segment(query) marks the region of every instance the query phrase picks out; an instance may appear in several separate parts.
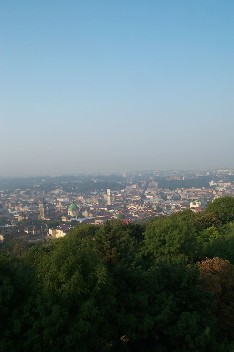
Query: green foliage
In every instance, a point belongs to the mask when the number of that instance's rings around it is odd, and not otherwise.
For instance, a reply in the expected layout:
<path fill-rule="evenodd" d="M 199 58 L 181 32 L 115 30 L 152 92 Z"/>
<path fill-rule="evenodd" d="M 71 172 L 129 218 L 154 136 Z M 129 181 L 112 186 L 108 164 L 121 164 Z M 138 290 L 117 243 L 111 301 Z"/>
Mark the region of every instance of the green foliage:
<path fill-rule="evenodd" d="M 1 351 L 12 351 L 16 350 L 14 346 L 17 346 L 18 336 L 19 322 L 21 319 L 22 308 L 26 305 L 27 297 L 30 293 L 32 276 L 32 271 L 21 261 L 8 255 L 1 253 L 0 256 L 0 331 L 1 329 L 0 348 Z"/>
<path fill-rule="evenodd" d="M 218 198 L 213 201 L 214 202 L 209 203 L 205 211 L 206 214 L 212 214 L 217 220 L 220 224 L 225 224 L 229 222 L 234 220 L 234 199 L 233 197 L 225 196 L 227 197 Z"/>
<path fill-rule="evenodd" d="M 216 226 L 216 227 L 220 225 L 220 221 L 219 220 L 214 213 L 211 213 L 203 211 L 204 212 L 197 213 L 196 216 L 196 221 L 200 228 L 201 229 L 205 229 L 209 227 Z"/>
<path fill-rule="evenodd" d="M 129 270 L 125 276 L 125 280 L 122 279 L 118 294 L 121 299 L 118 302 L 118 325 L 121 329 L 122 336 L 128 337 L 128 351 L 142 351 L 143 349 L 149 351 L 205 351 L 208 347 L 212 351 L 213 341 L 213 335 L 215 329 L 211 314 L 211 304 L 210 295 L 198 286 L 198 280 L 199 274 L 196 266 L 187 266 L 177 261 L 173 263 L 162 261 L 147 271 L 137 268 L 133 271 Z M 121 286 L 123 290 L 122 295 L 120 288 Z"/>
<path fill-rule="evenodd" d="M 106 263 L 110 266 L 119 266 L 123 265 L 127 266 L 134 262 L 134 258 L 136 253 L 138 243 L 137 238 L 137 231 L 136 227 L 132 225 L 128 225 L 119 220 L 112 221 L 108 221 L 104 226 L 100 227 L 96 234 L 94 241 L 95 242 L 95 246 L 99 254 Z"/>
<path fill-rule="evenodd" d="M 99 227 L 94 225 L 80 224 L 72 229 L 69 233 L 71 235 L 73 235 L 79 238 L 90 238 L 94 237 L 99 228 Z"/>
<path fill-rule="evenodd" d="M 216 256 L 225 259 L 229 260 L 231 264 L 234 264 L 234 222 L 230 222 L 221 228 L 219 230 L 220 235 L 215 238 L 214 237 L 212 241 L 210 244 L 209 251 L 209 255 L 206 255 L 210 258 L 212 258 Z"/>
<path fill-rule="evenodd" d="M 228 198 L 213 202 L 204 212 L 197 214 L 188 211 L 148 221 L 144 224 L 126 224 L 119 220 L 106 222 L 103 226 L 77 225 L 66 237 L 43 244 L 31 245 L 13 239 L 4 242 L 0 249 L 0 351 L 6 352 L 17 351 L 32 352 L 74 351 L 85 352 L 89 351 L 130 352 L 166 352 L 209 351 L 220 352 L 233 351 L 233 277 L 234 249 L 234 222 L 231 222 L 233 199 Z M 222 259 L 211 261 L 218 256 Z"/>
<path fill-rule="evenodd" d="M 192 259 L 196 259 L 198 255 L 197 240 L 196 242 L 197 233 L 197 229 L 195 224 L 193 220 L 189 218 L 188 213 L 180 215 L 176 214 L 169 217 L 160 218 L 150 222 L 146 225 L 145 238 L 145 249 L 146 253 L 151 254 L 154 258 L 158 258 L 170 256 L 177 256 Z M 184 216 L 186 219 L 185 221 Z"/>
<path fill-rule="evenodd" d="M 16 257 L 23 257 L 27 252 L 30 247 L 30 244 L 25 240 L 20 239 L 16 239 L 12 236 L 6 236 L 3 243 L 0 244 L 0 248 L 2 252 L 4 252 L 8 254 L 11 254 Z"/>
<path fill-rule="evenodd" d="M 215 243 L 222 238 L 220 233 L 216 227 L 215 226 L 211 226 L 201 231 L 200 232 L 197 237 L 197 241 L 200 246 L 200 257 L 203 258 L 209 257 L 212 256 L 212 255 L 214 244 Z"/>
<path fill-rule="evenodd" d="M 234 339 L 234 266 L 229 263 L 229 261 L 218 258 L 214 258 L 212 259 L 208 259 L 199 263 L 199 267 L 201 274 L 201 286 L 205 288 L 208 291 L 212 292 L 215 297 L 215 304 L 214 309 L 218 319 L 220 328 L 223 332 L 228 338 Z"/>
<path fill-rule="evenodd" d="M 35 344 L 43 351 L 51 350 L 56 351 L 60 350 L 67 351 L 75 350 L 78 345 L 80 351 L 86 351 L 90 350 L 95 351 L 104 350 L 110 341 L 112 332 L 109 326 L 113 303 L 111 284 L 111 280 L 105 267 L 93 248 L 92 243 L 72 235 L 62 240 L 54 242 L 47 245 L 41 250 L 35 252 L 33 256 L 30 252 L 30 262 L 35 262 L 36 266 L 36 283 L 37 291 L 35 295 L 38 310 L 34 308 L 34 302 L 30 304 L 29 308 L 34 313 L 30 315 L 31 322 L 27 329 L 30 335 L 34 337 L 26 347 L 29 351 Z M 39 337 L 42 330 L 44 335 Z M 35 254 L 35 260 L 32 258 Z"/>

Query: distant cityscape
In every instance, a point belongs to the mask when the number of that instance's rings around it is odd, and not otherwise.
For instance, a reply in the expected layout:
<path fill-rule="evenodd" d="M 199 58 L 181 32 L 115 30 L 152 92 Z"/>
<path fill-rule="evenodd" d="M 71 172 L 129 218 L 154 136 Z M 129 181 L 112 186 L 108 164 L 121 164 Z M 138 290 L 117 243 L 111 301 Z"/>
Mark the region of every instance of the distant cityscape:
<path fill-rule="evenodd" d="M 119 219 L 124 222 L 143 222 L 149 219 L 189 209 L 195 212 L 200 212 L 210 202 L 219 197 L 227 195 L 234 196 L 234 169 L 221 170 L 189 171 L 147 171 L 107 175 L 90 175 L 12 178 L 0 178 L 0 240 L 10 237 L 25 239 L 31 242 L 43 241 L 66 236 L 70 229 L 80 224 L 89 224 L 102 225 L 106 220 Z"/>

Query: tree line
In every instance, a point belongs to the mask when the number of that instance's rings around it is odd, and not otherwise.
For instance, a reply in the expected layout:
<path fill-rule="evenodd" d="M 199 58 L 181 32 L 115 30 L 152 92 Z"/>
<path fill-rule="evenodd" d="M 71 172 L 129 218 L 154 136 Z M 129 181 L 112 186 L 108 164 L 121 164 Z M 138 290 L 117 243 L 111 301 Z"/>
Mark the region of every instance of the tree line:
<path fill-rule="evenodd" d="M 143 224 L 124 223 L 119 220 L 109 221 L 102 226 L 88 225 L 80 225 L 71 230 L 65 238 L 51 241 L 44 244 L 30 245 L 25 242 L 13 240 L 5 240 L 0 246 L 0 352 L 21 351 L 74 351 L 85 352 L 89 351 L 164 352 L 213 351 L 221 352 L 234 351 L 234 198 L 225 197 L 214 200 L 203 212 L 197 214 L 190 211 L 186 211 L 150 220 Z"/>

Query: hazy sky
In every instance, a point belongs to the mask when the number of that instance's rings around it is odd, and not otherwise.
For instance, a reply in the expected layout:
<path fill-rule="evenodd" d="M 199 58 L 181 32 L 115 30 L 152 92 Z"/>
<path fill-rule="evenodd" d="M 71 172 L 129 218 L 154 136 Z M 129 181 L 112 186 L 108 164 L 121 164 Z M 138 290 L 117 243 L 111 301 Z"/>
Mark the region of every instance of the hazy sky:
<path fill-rule="evenodd" d="M 57 174 L 148 169 L 189 168 L 209 168 L 234 167 L 234 0 L 229 0 L 0 0 L 0 118 L 1 122 L 0 155 L 0 175 L 20 175 Z"/>

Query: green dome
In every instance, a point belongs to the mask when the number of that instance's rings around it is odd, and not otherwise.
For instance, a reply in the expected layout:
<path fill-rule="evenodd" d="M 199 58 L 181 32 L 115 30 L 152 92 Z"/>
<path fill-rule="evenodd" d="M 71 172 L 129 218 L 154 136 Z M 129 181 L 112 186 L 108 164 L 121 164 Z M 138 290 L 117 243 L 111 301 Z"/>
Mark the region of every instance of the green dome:
<path fill-rule="evenodd" d="M 78 207 L 76 204 L 72 203 L 73 204 L 70 204 L 68 209 L 71 211 L 75 211 L 79 208 Z"/>

